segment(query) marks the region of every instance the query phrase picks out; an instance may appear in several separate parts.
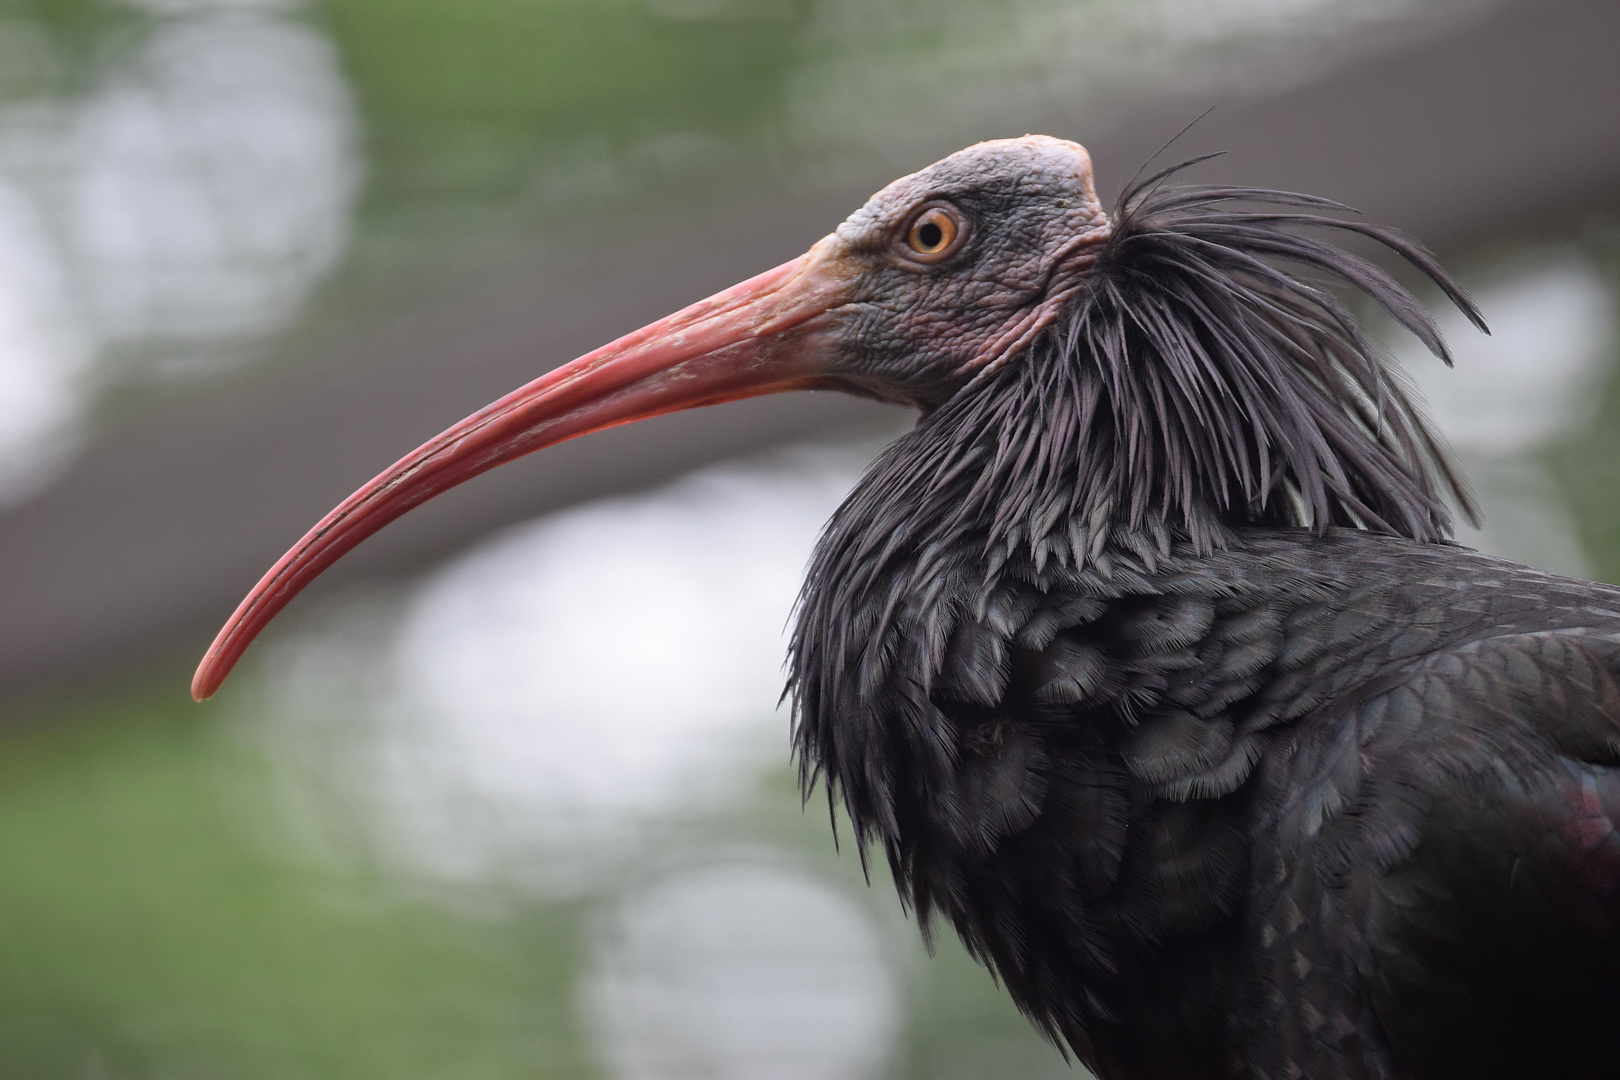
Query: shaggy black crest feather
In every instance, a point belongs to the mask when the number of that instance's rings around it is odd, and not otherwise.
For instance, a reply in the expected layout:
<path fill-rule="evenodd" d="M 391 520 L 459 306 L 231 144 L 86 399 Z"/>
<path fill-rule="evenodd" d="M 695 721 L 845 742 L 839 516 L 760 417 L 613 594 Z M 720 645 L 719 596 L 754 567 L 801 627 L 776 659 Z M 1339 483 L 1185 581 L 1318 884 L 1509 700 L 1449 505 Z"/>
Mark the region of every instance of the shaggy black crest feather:
<path fill-rule="evenodd" d="M 1451 357 L 1432 318 L 1417 299 L 1376 263 L 1304 233 L 1333 229 L 1382 243 L 1420 270 L 1482 331 L 1486 325 L 1474 304 L 1420 243 L 1392 228 L 1315 212 L 1356 213 L 1349 206 L 1316 196 L 1260 188 L 1164 183 L 1202 157 L 1145 177 L 1122 193 L 1108 238 L 1071 307 L 1023 354 L 970 380 L 884 451 L 828 523 L 803 587 L 791 650 L 789 692 L 795 698 L 796 742 L 807 791 L 818 776 L 839 777 L 838 751 L 823 737 L 853 665 L 868 688 L 890 670 L 883 633 L 900 605 L 938 594 L 968 551 L 989 579 L 1014 558 L 1027 558 L 1038 573 L 1049 561 L 1108 580 L 1130 567 L 1150 573 L 1178 541 L 1200 555 L 1226 548 L 1236 528 L 1348 526 L 1432 543 L 1449 534 L 1448 494 L 1472 521 L 1474 506 L 1446 452 L 1408 396 L 1403 380 L 1327 285 L 1286 269 L 1289 263 L 1363 292 L 1449 366 Z M 850 807 L 863 842 L 883 810 L 862 800 Z M 966 594 L 940 600 L 948 606 L 979 603 Z"/>

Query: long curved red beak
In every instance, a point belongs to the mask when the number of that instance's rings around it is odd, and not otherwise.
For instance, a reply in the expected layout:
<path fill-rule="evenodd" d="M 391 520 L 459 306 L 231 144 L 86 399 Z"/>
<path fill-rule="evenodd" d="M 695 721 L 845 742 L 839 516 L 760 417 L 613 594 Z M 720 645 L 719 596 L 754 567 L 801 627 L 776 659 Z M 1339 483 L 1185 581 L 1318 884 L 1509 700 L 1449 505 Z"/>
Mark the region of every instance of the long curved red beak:
<path fill-rule="evenodd" d="M 268 571 L 225 624 L 195 672 L 191 693 L 198 702 L 214 695 L 252 640 L 294 596 L 345 553 L 409 509 L 489 469 L 567 439 L 660 414 L 759 395 L 816 386 L 832 373 L 813 320 L 846 300 L 847 287 L 831 254 L 830 237 L 800 257 L 690 306 L 551 371 L 445 430 L 384 471 L 333 509 Z"/>

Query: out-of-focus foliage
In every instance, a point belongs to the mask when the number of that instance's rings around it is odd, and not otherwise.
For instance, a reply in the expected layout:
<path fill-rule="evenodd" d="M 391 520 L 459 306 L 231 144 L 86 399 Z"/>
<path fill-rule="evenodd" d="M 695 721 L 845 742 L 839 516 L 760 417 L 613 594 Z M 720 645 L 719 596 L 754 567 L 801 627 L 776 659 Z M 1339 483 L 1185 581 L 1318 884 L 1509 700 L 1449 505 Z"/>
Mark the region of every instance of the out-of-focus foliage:
<path fill-rule="evenodd" d="M 1564 440 L 1549 450 L 1545 458 L 1573 512 L 1580 539 L 1590 555 L 1594 578 L 1620 584 L 1620 498 L 1615 498 L 1620 489 L 1620 377 L 1620 340 L 1614 341 L 1606 366 L 1608 377 L 1592 421 L 1569 433 Z M 1620 312 L 1620 222 L 1610 218 L 1594 222 L 1587 231 L 1584 247 L 1589 251 L 1611 287 L 1616 310 Z"/>
<path fill-rule="evenodd" d="M 111 0 L 0 0 L 0 19 L 5 19 L 15 42 L 5 76 L 0 76 L 0 95 L 13 100 L 43 93 L 66 93 L 82 88 L 92 75 L 97 62 L 128 43 L 146 22 L 137 8 Z"/>
<path fill-rule="evenodd" d="M 328 25 L 344 54 L 365 111 L 377 197 L 384 201 L 425 196 L 492 197 L 520 195 L 536 169 L 561 149 L 578 154 L 604 153 L 656 137 L 735 133 L 762 121 L 779 107 L 800 21 L 792 4 L 608 0 L 331 0 Z"/>
<path fill-rule="evenodd" d="M 0 739 L 0 1034 L 0 1075 L 32 1077 L 430 1078 L 589 1078 L 599 1075 L 576 1003 L 592 901 L 536 904 L 510 894 L 412 887 L 354 862 L 312 856 L 252 726 L 219 722 L 167 692 L 183 672 L 170 671 L 151 687 L 58 710 L 42 727 Z M 985 975 L 947 938 L 937 958 L 910 969 L 908 1023 L 892 1076 L 926 1080 L 995 1074 L 1065 1076 L 1055 1052 L 1035 1038 Z M 858 897 L 864 888 L 856 861 L 833 856 L 819 804 L 803 811 L 789 772 L 782 770 L 753 799 L 742 824 L 711 823 L 710 830 L 801 853 L 805 864 Z M 889 883 L 880 876 L 871 895 L 887 907 Z M 898 942 L 909 948 L 911 930 L 894 922 Z"/>
<path fill-rule="evenodd" d="M 485 916 L 382 888 L 375 879 L 312 862 L 288 838 L 264 762 L 216 722 L 175 702 L 172 693 L 141 693 L 53 715 L 48 726 L 0 742 L 0 1018 L 0 1074 L 32 1077 L 225 1076 L 243 1078 L 489 1076 L 579 1077 L 591 1075 L 572 1021 L 573 912 L 542 907 Z"/>

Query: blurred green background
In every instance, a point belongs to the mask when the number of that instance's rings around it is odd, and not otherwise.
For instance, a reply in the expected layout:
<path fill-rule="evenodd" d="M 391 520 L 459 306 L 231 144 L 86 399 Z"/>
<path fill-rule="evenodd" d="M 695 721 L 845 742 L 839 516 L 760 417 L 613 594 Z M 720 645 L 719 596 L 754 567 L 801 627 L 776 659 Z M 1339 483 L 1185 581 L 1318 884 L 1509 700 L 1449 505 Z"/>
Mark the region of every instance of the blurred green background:
<path fill-rule="evenodd" d="M 1620 582 L 1620 407 L 1614 310 L 1620 273 L 1616 77 L 1580 59 L 1615 21 L 1608 4 L 1399 0 L 1153 0 L 0 0 L 0 720 L 0 1075 L 35 1077 L 739 1077 L 1057 1077 L 1073 1072 L 945 933 L 927 955 L 881 870 L 835 849 L 820 793 L 801 806 L 776 697 L 781 627 L 817 524 L 904 414 L 836 403 L 749 405 L 584 441 L 409 524 L 294 608 L 217 701 L 198 708 L 185 695 L 191 663 L 253 577 L 335 499 L 450 420 L 574 353 L 799 251 L 881 183 L 972 140 L 1042 129 L 1090 144 L 1107 193 L 1206 105 L 1222 107 L 1172 152 L 1232 149 L 1210 175 L 1341 196 L 1438 244 L 1498 329 L 1488 342 L 1450 321 L 1459 370 L 1443 375 L 1389 335 L 1473 474 L 1488 522 L 1464 541 L 1553 569 Z M 1505 148 L 1515 175 L 1471 183 Z"/>

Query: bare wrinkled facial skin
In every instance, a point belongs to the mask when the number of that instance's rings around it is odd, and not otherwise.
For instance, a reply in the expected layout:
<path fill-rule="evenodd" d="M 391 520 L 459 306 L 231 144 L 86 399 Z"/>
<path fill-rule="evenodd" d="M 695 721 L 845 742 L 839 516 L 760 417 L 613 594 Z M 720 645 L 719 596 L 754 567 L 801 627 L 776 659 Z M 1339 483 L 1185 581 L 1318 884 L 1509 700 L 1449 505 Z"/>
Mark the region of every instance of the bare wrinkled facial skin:
<path fill-rule="evenodd" d="M 1089 154 L 1076 143 L 1044 136 L 979 143 L 885 187 L 823 242 L 826 254 L 848 278 L 850 300 L 824 317 L 832 338 L 845 346 L 837 364 L 844 389 L 932 408 L 979 371 L 1008 360 L 1056 317 L 1109 233 L 1109 222 L 1095 196 Z M 925 264 L 908 257 L 904 235 L 920 210 L 940 202 L 957 210 L 967 232 L 958 250 L 941 262 Z"/>

